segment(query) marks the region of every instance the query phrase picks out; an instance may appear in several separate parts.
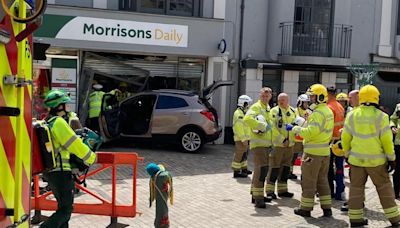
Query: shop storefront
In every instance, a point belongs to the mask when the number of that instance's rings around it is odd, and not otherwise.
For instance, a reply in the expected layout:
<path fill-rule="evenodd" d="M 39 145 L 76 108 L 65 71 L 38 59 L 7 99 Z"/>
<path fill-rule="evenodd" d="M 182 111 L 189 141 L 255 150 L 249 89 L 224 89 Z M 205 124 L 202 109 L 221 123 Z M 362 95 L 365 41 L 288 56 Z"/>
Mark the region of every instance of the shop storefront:
<path fill-rule="evenodd" d="M 103 91 L 108 92 L 116 88 L 122 83 L 128 84 L 128 91 L 133 94 L 144 90 L 159 89 L 180 89 L 198 92 L 205 86 L 214 80 L 226 78 L 227 70 L 223 68 L 218 72 L 210 71 L 216 63 L 224 62 L 218 49 L 218 42 L 223 38 L 224 22 L 220 20 L 193 18 L 170 17 L 161 15 L 149 15 L 107 10 L 52 6 L 46 12 L 43 25 L 35 34 L 35 43 L 50 43 L 51 47 L 47 50 L 47 60 L 35 63 L 41 78 L 48 83 L 51 88 L 63 89 L 71 95 L 70 109 L 78 112 L 81 118 L 86 119 L 85 109 L 88 103 L 88 96 L 94 80 L 103 85 Z M 216 79 L 214 73 L 218 74 Z"/>

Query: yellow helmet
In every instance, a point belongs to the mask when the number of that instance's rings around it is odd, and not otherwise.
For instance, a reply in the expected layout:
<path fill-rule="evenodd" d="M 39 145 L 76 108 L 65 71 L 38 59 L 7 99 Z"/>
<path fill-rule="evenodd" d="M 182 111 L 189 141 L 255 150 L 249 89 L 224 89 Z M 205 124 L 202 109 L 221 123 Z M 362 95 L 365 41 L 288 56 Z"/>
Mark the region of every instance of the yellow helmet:
<path fill-rule="evenodd" d="M 337 93 L 336 100 L 339 101 L 348 101 L 349 99 L 347 94 L 345 93 L 339 93 L 338 95 Z"/>
<path fill-rule="evenodd" d="M 317 102 L 319 103 L 323 103 L 327 101 L 328 99 L 328 94 L 327 90 L 325 86 L 321 84 L 314 84 L 307 90 L 307 94 L 311 96 L 312 95 L 316 95 L 317 97 Z"/>
<path fill-rule="evenodd" d="M 344 156 L 344 152 L 342 148 L 341 141 L 337 141 L 336 143 L 332 144 L 331 143 L 331 147 L 330 145 L 332 151 L 335 156 L 342 157 Z"/>
<path fill-rule="evenodd" d="M 359 103 L 362 104 L 379 104 L 379 99 L 380 93 L 378 89 L 375 86 L 371 85 L 367 85 L 363 87 L 362 87 L 359 92 Z"/>

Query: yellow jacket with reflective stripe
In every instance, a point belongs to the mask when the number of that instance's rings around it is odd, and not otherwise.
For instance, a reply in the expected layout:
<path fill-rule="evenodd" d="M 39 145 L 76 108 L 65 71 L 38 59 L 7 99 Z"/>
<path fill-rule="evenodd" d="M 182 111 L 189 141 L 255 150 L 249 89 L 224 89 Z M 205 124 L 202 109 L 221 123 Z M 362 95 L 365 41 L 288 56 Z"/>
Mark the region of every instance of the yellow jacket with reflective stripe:
<path fill-rule="evenodd" d="M 85 164 L 90 165 L 94 163 L 96 159 L 96 154 L 90 150 L 88 146 L 83 143 L 82 141 L 75 133 L 65 120 L 61 117 L 52 117 L 56 119 L 54 120 L 51 119 L 48 121 L 53 123 L 50 129 L 53 142 L 55 150 L 59 152 L 60 156 L 57 156 L 56 160 L 57 164 L 56 168 L 51 171 L 61 171 L 59 170 L 67 171 L 71 171 L 71 166 L 69 162 L 70 154 L 75 154 L 78 158 L 82 159 Z M 60 166 L 62 162 L 62 167 Z"/>
<path fill-rule="evenodd" d="M 233 121 L 233 125 L 234 141 L 245 141 L 250 140 L 250 128 L 244 123 L 244 119 L 245 113 L 241 108 L 236 108 L 238 109 L 234 112 Z"/>
<path fill-rule="evenodd" d="M 89 97 L 89 118 L 99 117 L 101 110 L 101 105 L 102 99 L 105 93 L 102 91 L 95 91 L 91 93 Z"/>
<path fill-rule="evenodd" d="M 271 130 L 266 131 L 267 124 L 271 125 L 270 116 L 269 111 L 270 113 L 270 106 L 262 104 L 260 100 L 250 107 L 246 114 L 244 118 L 244 122 L 249 126 L 251 130 L 250 137 L 250 149 L 261 147 L 268 147 L 272 146 L 272 137 Z M 267 123 L 258 122 L 256 118 L 258 115 L 262 115 L 266 119 Z"/>
<path fill-rule="evenodd" d="M 304 152 L 310 154 L 320 156 L 330 156 L 330 151 L 329 144 L 332 138 L 332 133 L 334 125 L 334 119 L 333 114 L 326 104 L 318 104 L 311 114 L 308 118 L 308 122 L 307 127 L 302 128 L 299 134 L 303 139 Z"/>
<path fill-rule="evenodd" d="M 392 133 L 389 126 L 389 116 L 373 106 L 366 106 L 362 105 L 348 114 L 342 134 L 342 147 L 345 152 L 345 156 L 349 158 L 349 163 L 355 166 L 366 167 L 376 167 L 385 164 L 387 160 L 391 161 L 395 160 L 394 147 L 392 140 Z"/>
<path fill-rule="evenodd" d="M 397 114 L 399 111 L 400 113 L 400 103 L 398 104 L 397 104 L 395 109 L 393 113 L 390 117 L 390 127 L 395 127 L 400 130 L 400 118 Z M 400 145 L 400 132 L 396 134 L 395 139 L 395 145 Z"/>
<path fill-rule="evenodd" d="M 290 106 L 286 109 L 285 109 L 278 106 L 272 108 L 270 113 L 271 117 L 272 127 L 272 140 L 273 146 L 278 147 L 284 147 L 283 142 L 286 138 L 289 140 L 289 146 L 293 146 L 295 141 L 295 136 L 293 131 L 286 131 L 286 124 L 293 124 L 293 123 L 296 118 L 295 110 L 291 107 Z M 281 112 L 278 111 L 281 110 Z"/>

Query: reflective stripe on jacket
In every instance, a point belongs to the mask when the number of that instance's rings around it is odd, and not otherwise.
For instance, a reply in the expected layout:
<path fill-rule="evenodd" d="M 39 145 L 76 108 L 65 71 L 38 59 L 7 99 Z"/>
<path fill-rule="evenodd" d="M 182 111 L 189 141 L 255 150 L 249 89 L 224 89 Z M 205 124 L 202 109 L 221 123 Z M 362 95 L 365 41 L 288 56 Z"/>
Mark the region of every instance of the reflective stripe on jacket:
<path fill-rule="evenodd" d="M 343 107 L 340 103 L 333 99 L 333 100 L 328 101 L 328 106 L 331 110 L 333 113 L 334 119 L 334 123 L 333 136 L 332 134 L 333 139 L 340 139 L 340 129 L 342 129 L 344 124 L 345 112 L 344 108 Z"/>
<path fill-rule="evenodd" d="M 96 159 L 96 154 L 90 150 L 88 146 L 84 144 L 80 138 L 76 134 L 64 119 L 60 117 L 52 117 L 57 119 L 55 119 L 50 130 L 55 150 L 60 154 L 56 159 L 57 164 L 56 168 L 51 171 L 61 171 L 59 170 L 67 171 L 71 171 L 71 166 L 69 161 L 70 157 L 70 154 L 75 154 L 78 158 L 82 159 L 85 164 L 90 165 L 94 163 Z"/>
<path fill-rule="evenodd" d="M 395 109 L 393 113 L 390 117 L 390 127 L 395 127 L 400 130 L 400 116 L 397 114 L 400 114 L 400 103 L 398 104 L 397 104 Z M 395 137 L 395 145 L 400 145 L 400 133 L 397 133 Z"/>
<path fill-rule="evenodd" d="M 261 147 L 268 147 L 272 146 L 272 137 L 271 130 L 266 130 L 267 124 L 271 126 L 270 113 L 269 115 L 270 110 L 270 106 L 262 104 L 260 100 L 252 105 L 246 113 L 244 118 L 244 122 L 249 126 L 251 130 L 250 137 L 250 149 Z M 255 118 L 259 115 L 263 115 L 267 123 L 260 122 Z"/>
<path fill-rule="evenodd" d="M 308 118 L 308 123 L 307 127 L 302 128 L 299 134 L 303 139 L 304 152 L 310 154 L 320 156 L 330 156 L 330 151 L 329 144 L 332 138 L 332 133 L 334 125 L 334 119 L 332 111 L 328 108 L 326 104 L 318 104 L 316 108 Z"/>
<path fill-rule="evenodd" d="M 278 147 L 283 147 L 283 143 L 287 137 L 288 141 L 289 139 L 289 146 L 293 146 L 295 141 L 295 136 L 293 131 L 286 131 L 286 124 L 293 124 L 294 120 L 296 119 L 296 115 L 294 109 L 290 106 L 286 109 L 277 106 L 273 108 L 272 108 L 270 113 L 271 117 L 272 127 L 272 140 L 273 146 Z"/>
<path fill-rule="evenodd" d="M 250 128 L 244 123 L 244 119 L 245 113 L 241 108 L 236 108 L 238 109 L 234 112 L 233 121 L 233 125 L 234 141 L 245 141 L 250 140 Z"/>
<path fill-rule="evenodd" d="M 99 117 L 101 111 L 101 107 L 102 99 L 105 93 L 101 91 L 95 91 L 91 93 L 89 99 L 89 118 Z"/>
<path fill-rule="evenodd" d="M 348 114 L 342 134 L 342 146 L 346 156 L 349 158 L 349 163 L 355 166 L 366 167 L 376 167 L 385 164 L 387 160 L 391 161 L 395 160 L 394 147 L 392 140 L 392 133 L 389 126 L 389 116 L 373 106 L 364 106 L 362 105 Z"/>

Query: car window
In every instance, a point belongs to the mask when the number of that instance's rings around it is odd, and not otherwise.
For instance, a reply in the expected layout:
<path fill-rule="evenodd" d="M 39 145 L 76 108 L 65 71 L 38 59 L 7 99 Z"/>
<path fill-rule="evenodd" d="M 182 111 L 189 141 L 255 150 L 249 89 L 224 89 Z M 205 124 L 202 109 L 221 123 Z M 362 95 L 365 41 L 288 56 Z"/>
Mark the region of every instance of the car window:
<path fill-rule="evenodd" d="M 157 102 L 156 109 L 167 109 L 180 108 L 189 106 L 187 102 L 183 99 L 178 97 L 170 96 L 160 95 Z"/>

